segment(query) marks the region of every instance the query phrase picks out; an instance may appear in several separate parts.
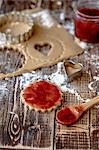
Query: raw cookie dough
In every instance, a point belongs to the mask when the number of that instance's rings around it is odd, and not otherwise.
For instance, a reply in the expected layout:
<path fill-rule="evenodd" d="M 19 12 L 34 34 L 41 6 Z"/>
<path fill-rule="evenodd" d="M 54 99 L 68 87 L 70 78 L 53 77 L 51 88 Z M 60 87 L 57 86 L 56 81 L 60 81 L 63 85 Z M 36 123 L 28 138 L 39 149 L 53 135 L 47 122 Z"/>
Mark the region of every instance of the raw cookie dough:
<path fill-rule="evenodd" d="M 27 41 L 23 43 L 21 43 L 21 46 L 17 48 L 18 45 L 8 45 L 14 48 L 12 49 L 16 49 L 16 48 L 21 52 L 22 52 L 25 57 L 25 62 L 22 66 L 22 67 L 17 69 L 15 72 L 3 74 L 3 73 L 0 74 L 0 78 L 11 77 L 20 75 L 27 72 L 30 72 L 39 68 L 44 67 L 48 67 L 57 63 L 60 61 L 64 60 L 79 54 L 83 52 L 83 51 L 74 41 L 72 36 L 61 26 L 57 24 L 56 24 L 49 28 L 48 27 L 40 26 L 35 23 L 35 27 L 34 25 L 33 30 L 34 31 L 33 36 Z M 38 45 L 41 47 L 45 46 L 43 45 L 49 44 L 50 50 L 45 54 L 37 48 L 35 47 Z"/>

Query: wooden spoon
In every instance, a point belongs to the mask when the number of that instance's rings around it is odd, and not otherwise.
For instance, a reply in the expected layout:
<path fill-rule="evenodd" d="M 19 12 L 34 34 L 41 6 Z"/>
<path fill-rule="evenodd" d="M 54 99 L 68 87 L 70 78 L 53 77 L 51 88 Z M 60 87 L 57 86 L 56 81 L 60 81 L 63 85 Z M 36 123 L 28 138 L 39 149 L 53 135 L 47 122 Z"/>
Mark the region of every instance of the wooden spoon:
<path fill-rule="evenodd" d="M 58 112 L 56 118 L 59 123 L 66 125 L 70 125 L 74 123 L 80 118 L 82 114 L 93 106 L 97 104 L 99 104 L 99 96 L 98 96 L 96 97 L 95 97 L 89 101 L 85 103 L 79 104 L 80 105 L 69 106 L 64 108 L 59 111 Z"/>

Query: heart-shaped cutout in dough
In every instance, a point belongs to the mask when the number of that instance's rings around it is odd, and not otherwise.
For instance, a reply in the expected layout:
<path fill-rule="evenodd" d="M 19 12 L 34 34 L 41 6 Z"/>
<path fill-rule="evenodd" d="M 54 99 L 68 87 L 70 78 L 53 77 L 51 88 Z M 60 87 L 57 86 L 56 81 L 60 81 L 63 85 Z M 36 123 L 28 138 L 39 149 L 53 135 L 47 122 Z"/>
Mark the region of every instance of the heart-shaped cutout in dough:
<path fill-rule="evenodd" d="M 43 59 L 43 62 L 47 62 L 47 64 L 51 63 L 59 58 L 64 50 L 64 48 L 60 41 L 51 36 L 42 34 L 38 33 L 40 34 L 35 33 L 37 32 L 36 30 L 32 38 L 30 39 L 25 43 L 23 44 L 26 44 L 26 50 L 31 59 L 35 58 L 36 59 L 42 61 Z M 49 43 L 49 47 L 48 45 L 49 48 L 47 48 L 47 44 L 46 43 Z M 45 47 L 46 48 L 48 49 L 47 53 L 46 51 Z M 39 48 L 43 49 L 44 50 L 40 50 Z M 40 46 L 37 45 L 39 44 Z M 36 44 L 36 48 L 35 46 Z M 45 46 L 44 44 L 45 43 Z"/>
<path fill-rule="evenodd" d="M 34 45 L 34 48 L 46 56 L 48 55 L 50 50 L 51 50 L 51 46 L 52 47 L 50 43 L 38 43 Z"/>

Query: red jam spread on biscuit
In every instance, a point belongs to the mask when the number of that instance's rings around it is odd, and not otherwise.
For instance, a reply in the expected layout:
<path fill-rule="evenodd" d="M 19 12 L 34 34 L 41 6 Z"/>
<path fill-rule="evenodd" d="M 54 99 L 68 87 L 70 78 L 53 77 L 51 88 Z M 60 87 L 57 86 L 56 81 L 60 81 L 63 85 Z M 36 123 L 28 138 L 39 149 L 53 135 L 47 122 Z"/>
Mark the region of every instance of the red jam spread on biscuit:
<path fill-rule="evenodd" d="M 35 82 L 31 84 L 26 88 L 22 91 L 22 98 L 24 102 L 29 105 L 35 109 L 42 110 L 46 110 L 54 108 L 57 106 L 59 106 L 61 104 L 62 98 L 61 93 L 58 87 L 55 85 L 46 81 L 39 81 Z"/>

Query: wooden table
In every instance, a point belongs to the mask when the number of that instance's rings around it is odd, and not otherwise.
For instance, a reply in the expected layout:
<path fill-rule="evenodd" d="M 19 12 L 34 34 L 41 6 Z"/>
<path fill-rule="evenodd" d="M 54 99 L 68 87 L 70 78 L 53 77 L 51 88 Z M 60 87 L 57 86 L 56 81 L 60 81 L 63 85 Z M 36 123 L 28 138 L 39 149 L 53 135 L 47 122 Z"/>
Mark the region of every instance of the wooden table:
<path fill-rule="evenodd" d="M 51 74 L 55 74 L 57 71 L 58 64 L 49 68 L 44 68 L 35 72 L 18 77 L 2 80 L 0 80 L 0 150 L 5 149 L 9 150 L 11 149 L 36 150 L 51 150 L 55 149 L 64 150 L 83 150 L 87 149 L 92 150 L 99 150 L 99 108 L 94 107 L 87 111 L 85 115 L 75 124 L 69 127 L 57 123 L 56 119 L 56 115 L 57 111 L 53 111 L 49 113 L 45 113 L 37 112 L 31 110 L 22 104 L 20 97 L 20 92 L 24 86 L 32 81 L 40 78 L 43 79 L 49 76 L 52 78 Z M 64 101 L 61 108 L 68 105 L 83 102 L 83 100 L 94 97 L 96 94 L 95 90 L 93 93 L 88 87 L 88 84 L 93 80 L 93 76 L 95 76 L 95 65 L 92 61 L 92 54 L 98 53 L 97 54 L 99 57 L 99 50 L 89 50 L 88 53 L 84 53 L 79 56 L 74 57 L 73 59 L 75 62 L 79 62 L 83 64 L 83 68 L 82 75 L 74 80 L 67 84 L 66 80 L 64 80 L 64 85 L 66 89 L 67 86 L 74 90 L 74 94 L 72 90 L 72 92 L 64 92 Z M 63 65 L 59 74 L 66 76 Z"/>

